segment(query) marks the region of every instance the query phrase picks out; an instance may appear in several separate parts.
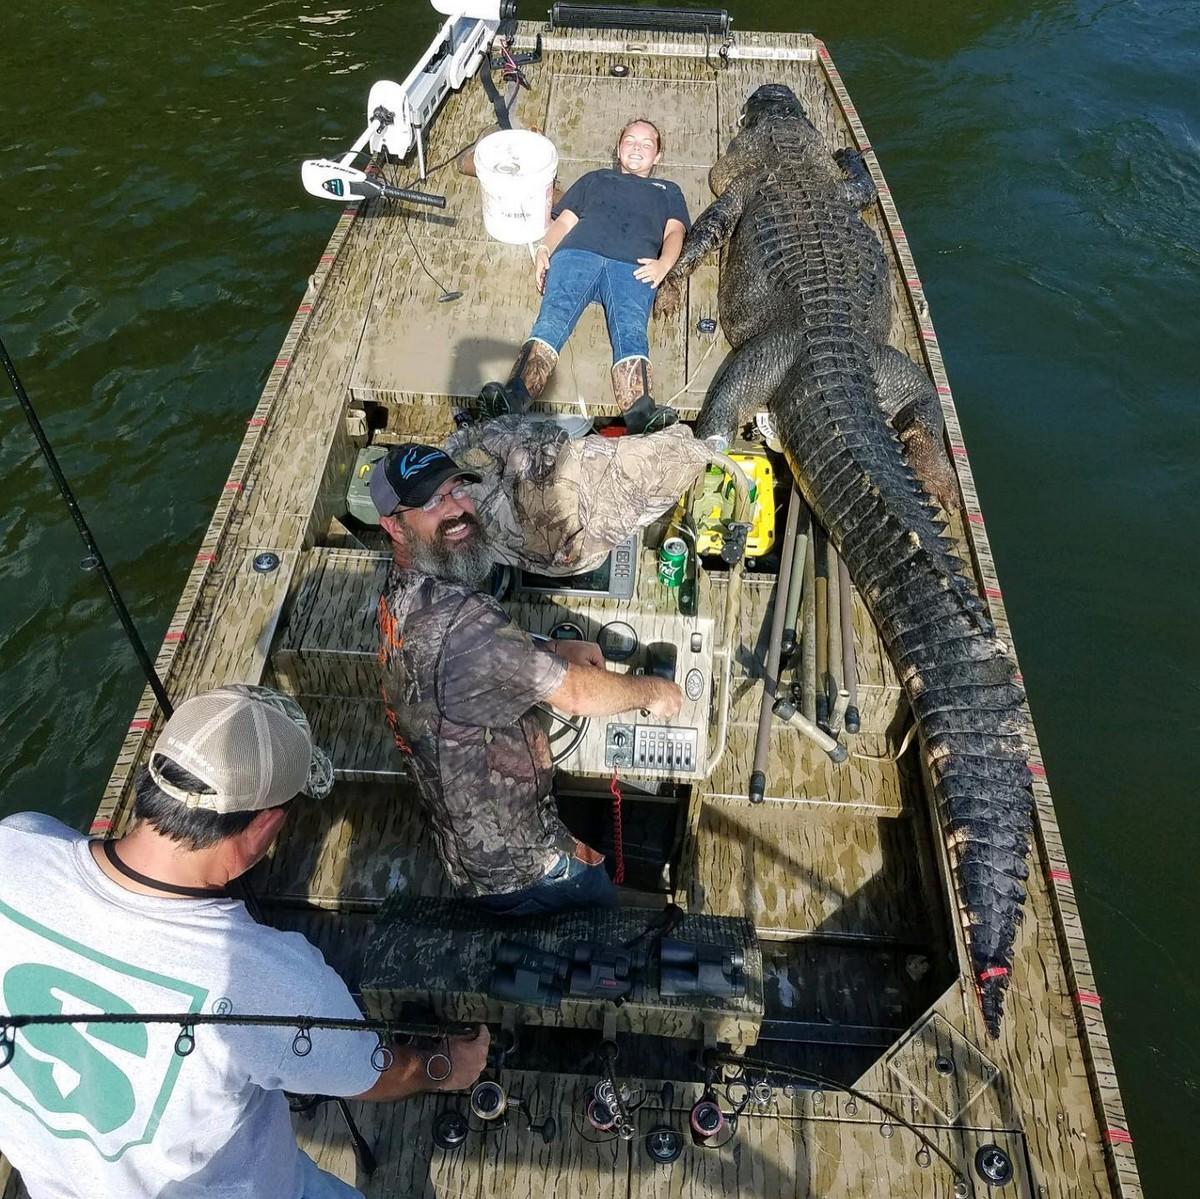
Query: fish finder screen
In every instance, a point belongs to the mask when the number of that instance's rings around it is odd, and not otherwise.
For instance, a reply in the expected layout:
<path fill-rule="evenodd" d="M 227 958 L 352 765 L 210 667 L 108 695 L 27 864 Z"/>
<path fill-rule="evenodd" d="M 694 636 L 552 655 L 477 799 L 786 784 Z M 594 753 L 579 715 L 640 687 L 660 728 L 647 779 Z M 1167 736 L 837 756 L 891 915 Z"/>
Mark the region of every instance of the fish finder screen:
<path fill-rule="evenodd" d="M 569 576 L 552 576 L 520 570 L 515 589 L 519 591 L 540 593 L 600 595 L 626 599 L 633 595 L 636 578 L 638 539 L 636 535 L 620 545 L 601 563 L 591 571 Z"/>

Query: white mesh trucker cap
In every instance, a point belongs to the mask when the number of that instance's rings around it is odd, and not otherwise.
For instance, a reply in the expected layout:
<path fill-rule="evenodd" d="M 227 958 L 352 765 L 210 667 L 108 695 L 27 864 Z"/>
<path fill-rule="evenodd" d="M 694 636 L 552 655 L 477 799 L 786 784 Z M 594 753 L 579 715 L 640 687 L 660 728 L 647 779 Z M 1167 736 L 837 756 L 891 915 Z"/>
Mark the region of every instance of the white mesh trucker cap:
<path fill-rule="evenodd" d="M 192 697 L 178 707 L 165 725 L 151 755 L 148 770 L 156 785 L 165 793 L 192 807 L 223 813 L 256 811 L 284 804 L 301 792 L 319 800 L 329 794 L 333 785 L 333 767 L 327 755 L 313 744 L 310 727 L 301 708 L 292 698 L 265 687 L 233 683 Z M 162 758 L 174 762 L 211 788 L 212 794 L 189 792 L 163 779 L 159 763 Z"/>

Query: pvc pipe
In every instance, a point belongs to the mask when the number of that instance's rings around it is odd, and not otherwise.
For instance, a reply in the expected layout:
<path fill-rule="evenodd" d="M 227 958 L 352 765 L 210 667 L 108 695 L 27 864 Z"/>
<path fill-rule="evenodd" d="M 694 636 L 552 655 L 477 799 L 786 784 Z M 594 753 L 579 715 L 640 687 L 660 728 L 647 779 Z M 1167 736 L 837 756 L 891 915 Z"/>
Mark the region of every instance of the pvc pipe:
<path fill-rule="evenodd" d="M 796 534 L 796 542 L 792 557 L 792 564 L 787 589 L 787 599 L 784 630 L 780 650 L 782 660 L 790 659 L 798 644 L 797 619 L 804 590 L 804 575 L 811 516 L 807 506 L 800 502 L 801 511 Z"/>
<path fill-rule="evenodd" d="M 815 547 L 817 536 L 817 527 L 810 514 L 810 526 L 804 559 L 802 619 L 803 629 L 800 666 L 800 686 L 801 710 L 808 721 L 816 721 L 816 669 L 815 584 Z"/>
<path fill-rule="evenodd" d="M 789 589 L 793 574 L 792 566 L 797 542 L 796 533 L 801 502 L 794 484 L 790 492 L 779 569 L 777 573 L 771 629 L 763 678 L 763 686 L 751 776 L 748 791 L 750 803 L 762 803 L 765 796 L 766 778 L 765 771 L 769 748 L 772 719 L 771 705 L 776 697 L 782 641 L 790 596 Z"/>
<path fill-rule="evenodd" d="M 861 727 L 861 715 L 858 707 L 856 657 L 853 621 L 853 598 L 852 585 L 847 566 L 840 556 L 838 561 L 839 577 L 839 595 L 842 636 L 842 683 L 847 695 L 847 702 L 844 709 L 844 728 L 849 733 L 858 733 Z"/>
<path fill-rule="evenodd" d="M 773 706 L 773 711 L 776 716 L 808 737 L 824 751 L 834 763 L 841 764 L 848 759 L 848 750 L 816 724 L 810 721 L 786 699 L 778 699 Z"/>
<path fill-rule="evenodd" d="M 709 777 L 724 753 L 727 741 L 732 684 L 732 670 L 735 640 L 739 635 L 741 586 L 744 568 L 744 554 L 731 566 L 728 576 L 724 614 L 725 632 L 725 644 L 717 653 L 723 657 L 722 690 L 718 719 L 718 728 L 713 747 L 705 766 L 704 777 Z M 744 521 L 750 512 L 749 483 L 740 467 L 723 453 L 713 454 L 713 460 L 724 468 L 733 480 L 736 494 L 731 516 L 733 521 Z"/>
<path fill-rule="evenodd" d="M 830 716 L 826 727 L 835 738 L 841 731 L 841 723 L 845 705 L 839 705 L 843 689 L 840 677 L 842 658 L 838 557 L 835 546 L 831 540 L 826 541 L 828 587 L 827 604 L 828 626 L 828 676 L 826 682 L 826 691 L 830 705 Z"/>
<path fill-rule="evenodd" d="M 826 539 L 822 531 L 815 539 L 815 662 L 816 684 L 815 717 L 817 723 L 822 724 L 827 722 L 829 715 L 829 704 L 827 687 L 828 677 L 828 585 Z"/>

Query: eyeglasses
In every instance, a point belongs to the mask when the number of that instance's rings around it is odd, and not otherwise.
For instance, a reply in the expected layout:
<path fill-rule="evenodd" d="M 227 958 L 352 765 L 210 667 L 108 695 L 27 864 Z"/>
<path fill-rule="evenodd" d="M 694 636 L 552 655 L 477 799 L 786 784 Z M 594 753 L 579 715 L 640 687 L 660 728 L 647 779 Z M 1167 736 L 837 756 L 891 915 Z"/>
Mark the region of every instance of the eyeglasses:
<path fill-rule="evenodd" d="M 449 491 L 444 493 L 436 493 L 422 505 L 412 506 L 402 506 L 398 508 L 397 512 L 418 510 L 426 512 L 433 512 L 440 508 L 447 499 L 452 498 L 458 502 L 469 496 L 468 488 L 463 484 L 458 484 Z"/>

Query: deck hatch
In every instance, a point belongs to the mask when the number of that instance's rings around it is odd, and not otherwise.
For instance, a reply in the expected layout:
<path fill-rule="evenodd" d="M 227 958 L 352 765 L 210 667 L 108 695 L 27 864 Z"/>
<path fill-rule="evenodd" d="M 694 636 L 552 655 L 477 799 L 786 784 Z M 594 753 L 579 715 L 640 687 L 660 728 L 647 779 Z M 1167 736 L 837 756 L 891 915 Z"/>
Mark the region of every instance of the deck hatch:
<path fill-rule="evenodd" d="M 887 1070 L 934 1110 L 945 1123 L 954 1123 L 998 1076 L 998 1068 L 939 1014 L 933 1012 L 887 1060 Z"/>

